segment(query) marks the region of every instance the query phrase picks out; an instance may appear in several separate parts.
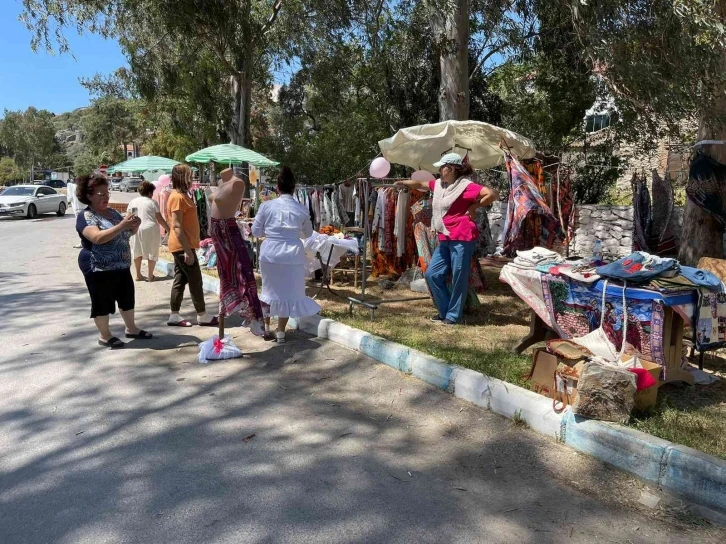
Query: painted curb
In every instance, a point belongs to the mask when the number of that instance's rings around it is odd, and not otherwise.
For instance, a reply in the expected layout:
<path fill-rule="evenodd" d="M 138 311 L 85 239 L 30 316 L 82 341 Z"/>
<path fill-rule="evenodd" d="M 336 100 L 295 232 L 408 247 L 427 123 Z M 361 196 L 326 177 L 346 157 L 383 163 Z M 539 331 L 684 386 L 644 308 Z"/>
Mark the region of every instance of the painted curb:
<path fill-rule="evenodd" d="M 446 362 L 402 345 L 331 320 L 315 316 L 298 320 L 299 329 L 309 334 L 335 341 L 391 367 L 410 374 L 436 387 L 450 392 L 460 398 L 509 418 L 521 418 L 535 431 L 560 441 L 577 451 L 587 454 L 656 486 L 661 490 L 692 501 L 705 508 L 697 509 L 700 514 L 717 523 L 726 519 L 726 462 L 698 451 L 619 425 L 577 417 L 568 410 L 561 414 L 554 413 L 551 400 L 526 389 Z"/>
<path fill-rule="evenodd" d="M 597 458 L 624 471 L 631 473 L 648 482 L 661 487 L 661 481 L 665 468 L 667 448 L 672 444 L 665 440 L 631 429 L 617 425 L 578 417 L 568 411 L 565 420 L 565 443 L 577 450 Z"/>
<path fill-rule="evenodd" d="M 697 450 L 680 445 L 671 444 L 668 449 L 668 457 L 662 480 L 662 486 L 690 499 L 716 509 L 726 514 L 726 463 L 722 462 L 716 466 L 712 461 L 714 458 Z"/>

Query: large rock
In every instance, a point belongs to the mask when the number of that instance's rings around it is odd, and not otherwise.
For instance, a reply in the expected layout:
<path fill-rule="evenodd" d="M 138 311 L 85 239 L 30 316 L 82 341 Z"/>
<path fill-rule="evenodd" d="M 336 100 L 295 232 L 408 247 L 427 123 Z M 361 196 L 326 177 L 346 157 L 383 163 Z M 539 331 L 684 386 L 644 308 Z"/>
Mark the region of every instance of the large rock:
<path fill-rule="evenodd" d="M 636 379 L 635 374 L 623 369 L 591 362 L 586 364 L 580 376 L 578 384 L 578 395 L 572 407 L 573 413 L 580 416 L 598 420 L 625 423 L 629 420 L 630 414 L 633 408 L 636 389 Z"/>

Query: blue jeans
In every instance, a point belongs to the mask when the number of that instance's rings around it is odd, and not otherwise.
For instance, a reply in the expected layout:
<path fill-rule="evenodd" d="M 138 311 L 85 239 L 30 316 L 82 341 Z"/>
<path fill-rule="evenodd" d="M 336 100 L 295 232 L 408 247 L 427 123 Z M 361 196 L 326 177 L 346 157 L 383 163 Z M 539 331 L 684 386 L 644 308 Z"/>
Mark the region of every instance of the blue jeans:
<path fill-rule="evenodd" d="M 468 291 L 472 256 L 476 245 L 476 241 L 467 242 L 461 241 L 440 241 L 426 272 L 425 277 L 431 292 L 440 317 L 456 322 L 461 320 Z M 452 278 L 450 291 L 447 285 L 449 274 Z"/>

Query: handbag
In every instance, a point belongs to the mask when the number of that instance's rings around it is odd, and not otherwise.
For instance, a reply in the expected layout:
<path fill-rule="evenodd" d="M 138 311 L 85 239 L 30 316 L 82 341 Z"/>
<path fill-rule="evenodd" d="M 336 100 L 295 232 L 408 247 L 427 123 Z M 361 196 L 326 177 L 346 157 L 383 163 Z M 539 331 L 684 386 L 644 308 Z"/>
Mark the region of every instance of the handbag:
<path fill-rule="evenodd" d="M 594 355 L 605 361 L 617 364 L 625 351 L 628 319 L 627 318 L 627 305 L 626 296 L 627 282 L 624 282 L 623 289 L 623 300 L 622 304 L 623 312 L 623 338 L 621 347 L 619 352 L 608 337 L 603 327 L 606 307 L 605 302 L 608 280 L 606 279 L 603 286 L 602 297 L 600 322 L 599 327 L 586 335 L 572 339 L 572 341 L 588 349 Z"/>

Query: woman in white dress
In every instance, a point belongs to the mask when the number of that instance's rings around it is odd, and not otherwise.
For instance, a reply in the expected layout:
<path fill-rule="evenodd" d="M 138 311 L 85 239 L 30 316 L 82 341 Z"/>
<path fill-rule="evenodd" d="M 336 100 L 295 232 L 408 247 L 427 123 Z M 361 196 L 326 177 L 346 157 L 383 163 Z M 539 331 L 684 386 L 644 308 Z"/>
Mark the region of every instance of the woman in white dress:
<path fill-rule="evenodd" d="M 262 302 L 269 306 L 269 315 L 278 317 L 276 339 L 278 343 L 284 343 L 286 325 L 290 317 L 298 318 L 317 314 L 320 310 L 320 306 L 305 294 L 305 253 L 302 240 L 311 237 L 313 230 L 308 209 L 294 199 L 295 180 L 292 171 L 287 167 L 283 167 L 277 183 L 279 198 L 265 202 L 261 205 L 253 223 L 252 232 L 255 237 L 266 237 L 261 247 L 259 260 L 262 279 L 262 292 L 259 297 Z M 266 321 L 269 328 L 269 317 Z"/>
<path fill-rule="evenodd" d="M 148 259 L 148 282 L 154 282 L 154 271 L 161 243 L 160 226 L 168 232 L 169 226 L 160 212 L 158 204 L 151 198 L 156 187 L 151 183 L 145 181 L 140 184 L 138 191 L 140 196 L 134 199 L 128 204 L 127 213 L 133 213 L 141 219 L 141 225 L 136 234 L 131 238 L 130 243 L 133 254 L 136 274 L 136 282 L 145 280 L 141 273 L 142 259 Z"/>

